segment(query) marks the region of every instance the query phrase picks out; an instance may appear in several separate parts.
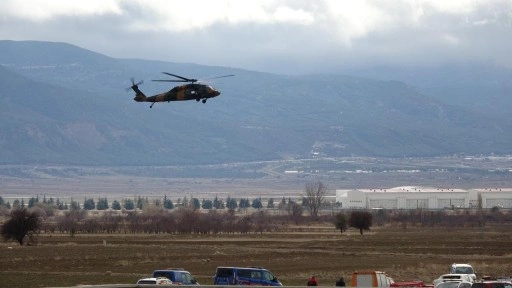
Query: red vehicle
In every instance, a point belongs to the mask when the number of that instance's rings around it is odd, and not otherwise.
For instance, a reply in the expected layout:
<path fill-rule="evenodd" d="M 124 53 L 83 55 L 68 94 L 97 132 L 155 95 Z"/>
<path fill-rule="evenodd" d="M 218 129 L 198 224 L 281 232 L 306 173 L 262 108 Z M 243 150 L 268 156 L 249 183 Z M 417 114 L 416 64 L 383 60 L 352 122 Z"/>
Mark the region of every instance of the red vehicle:
<path fill-rule="evenodd" d="M 425 285 L 423 281 L 409 281 L 405 282 L 395 282 L 390 285 L 390 287 L 425 287 L 432 288 L 435 286 L 433 285 Z"/>
<path fill-rule="evenodd" d="M 471 288 L 512 288 L 512 282 L 506 281 L 493 280 L 489 280 L 485 281 L 485 280 L 481 282 L 476 282 L 472 284 Z"/>

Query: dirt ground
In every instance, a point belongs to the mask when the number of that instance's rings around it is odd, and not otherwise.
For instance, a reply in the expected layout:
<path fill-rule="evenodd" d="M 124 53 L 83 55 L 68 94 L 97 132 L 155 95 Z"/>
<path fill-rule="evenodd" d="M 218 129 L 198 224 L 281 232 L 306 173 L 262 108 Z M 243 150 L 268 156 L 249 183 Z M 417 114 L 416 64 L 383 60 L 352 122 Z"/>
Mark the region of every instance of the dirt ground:
<path fill-rule="evenodd" d="M 334 286 L 335 280 L 341 276 L 346 277 L 348 286 L 350 275 L 357 270 L 382 270 L 397 281 L 420 280 L 430 283 L 441 274 L 447 274 L 451 263 L 470 263 L 476 268 L 478 277 L 485 275 L 512 275 L 512 231 L 509 226 L 449 230 L 409 228 L 404 229 L 375 228 L 363 235 L 354 230 L 341 234 L 333 229 L 331 224 L 326 224 L 321 227 L 301 227 L 302 232 L 270 234 L 220 235 L 139 235 L 121 234 L 99 235 L 77 235 L 73 237 L 57 234 L 39 236 L 39 244 L 35 246 L 19 246 L 13 242 L 0 244 L 0 287 L 60 287 L 87 284 L 135 283 L 139 278 L 149 277 L 153 270 L 174 267 L 184 268 L 192 273 L 201 284 L 212 285 L 216 266 L 262 266 L 273 272 L 284 285 L 304 285 L 311 275 L 316 275 L 321 285 Z"/>

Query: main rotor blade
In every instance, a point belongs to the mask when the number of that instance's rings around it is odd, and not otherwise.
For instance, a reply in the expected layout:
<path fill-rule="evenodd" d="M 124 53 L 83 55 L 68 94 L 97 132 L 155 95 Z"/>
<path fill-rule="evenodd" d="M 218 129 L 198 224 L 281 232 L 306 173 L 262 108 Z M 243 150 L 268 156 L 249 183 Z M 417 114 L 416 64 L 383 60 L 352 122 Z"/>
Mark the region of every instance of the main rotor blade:
<path fill-rule="evenodd" d="M 233 74 L 229 74 L 231 75 L 227 75 L 212 77 L 204 78 L 199 80 L 199 81 L 208 80 L 216 79 L 221 78 L 236 76 Z"/>
<path fill-rule="evenodd" d="M 185 82 L 197 82 L 197 79 L 192 79 L 186 78 L 181 76 L 166 72 L 161 72 L 164 74 L 172 76 L 178 78 L 185 80 Z"/>
<path fill-rule="evenodd" d="M 151 81 L 160 82 L 188 82 L 190 81 L 184 80 L 153 80 Z"/>
<path fill-rule="evenodd" d="M 236 76 L 233 74 L 220 76 L 212 77 L 205 78 L 200 80 L 196 79 L 190 79 L 185 77 L 170 73 L 166 72 L 162 72 L 163 74 L 175 77 L 180 79 L 182 80 L 153 80 L 151 81 L 160 82 L 187 82 L 194 83 L 199 81 L 216 79 L 221 78 Z"/>

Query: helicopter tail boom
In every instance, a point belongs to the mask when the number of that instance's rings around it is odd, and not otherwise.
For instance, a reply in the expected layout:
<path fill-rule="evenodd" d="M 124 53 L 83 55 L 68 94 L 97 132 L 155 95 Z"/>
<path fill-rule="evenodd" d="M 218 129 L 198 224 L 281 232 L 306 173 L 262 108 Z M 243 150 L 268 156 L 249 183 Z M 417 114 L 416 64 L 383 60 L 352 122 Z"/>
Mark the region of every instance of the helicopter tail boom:
<path fill-rule="evenodd" d="M 136 94 L 134 98 L 134 100 L 138 102 L 142 102 L 146 101 L 147 97 L 146 96 L 138 87 L 139 86 L 135 84 L 131 86 L 131 88 Z"/>

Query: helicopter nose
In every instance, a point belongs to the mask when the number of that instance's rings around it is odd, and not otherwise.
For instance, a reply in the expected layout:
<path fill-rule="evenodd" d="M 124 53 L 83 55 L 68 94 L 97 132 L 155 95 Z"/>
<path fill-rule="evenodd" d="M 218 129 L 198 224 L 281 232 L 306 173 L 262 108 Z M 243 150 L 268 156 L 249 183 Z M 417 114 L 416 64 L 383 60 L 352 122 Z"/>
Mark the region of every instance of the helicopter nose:
<path fill-rule="evenodd" d="M 213 88 L 210 88 L 209 91 L 212 96 L 212 97 L 216 97 L 216 96 L 220 95 L 220 92 L 217 90 Z"/>

